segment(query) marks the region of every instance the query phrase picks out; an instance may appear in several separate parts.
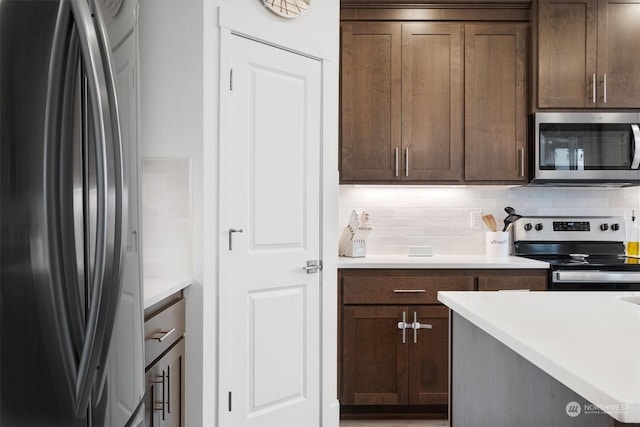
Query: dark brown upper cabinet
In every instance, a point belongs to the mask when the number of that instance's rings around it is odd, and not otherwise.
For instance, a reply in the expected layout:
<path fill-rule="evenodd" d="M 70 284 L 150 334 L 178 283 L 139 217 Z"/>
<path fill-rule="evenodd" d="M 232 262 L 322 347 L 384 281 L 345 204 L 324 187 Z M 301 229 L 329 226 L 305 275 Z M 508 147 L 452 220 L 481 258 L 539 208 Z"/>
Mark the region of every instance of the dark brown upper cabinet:
<path fill-rule="evenodd" d="M 491 23 L 477 24 L 418 22 L 375 22 L 349 21 L 342 23 L 341 60 L 341 124 L 340 179 L 342 183 L 517 183 L 526 182 L 524 166 L 526 162 L 526 52 L 528 23 Z"/>
<path fill-rule="evenodd" d="M 638 52 L 640 29 L 637 18 L 640 14 L 640 0 L 541 0 L 538 5 L 538 108 L 636 108 L 640 107 L 640 58 Z"/>
<path fill-rule="evenodd" d="M 468 24 L 465 29 L 465 181 L 526 182 L 526 67 L 527 25 L 519 23 Z"/>
<path fill-rule="evenodd" d="M 342 24 L 341 157 L 341 181 L 433 181 L 446 180 L 457 181 L 462 178 L 462 26 L 457 24 L 356 22 Z"/>

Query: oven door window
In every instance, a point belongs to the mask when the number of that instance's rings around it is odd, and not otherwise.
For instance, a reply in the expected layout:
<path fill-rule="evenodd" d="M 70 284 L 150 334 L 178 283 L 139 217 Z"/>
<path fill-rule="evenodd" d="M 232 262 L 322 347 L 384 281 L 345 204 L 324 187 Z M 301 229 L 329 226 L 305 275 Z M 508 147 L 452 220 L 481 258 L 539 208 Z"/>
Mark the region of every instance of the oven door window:
<path fill-rule="evenodd" d="M 635 151 L 634 130 L 631 124 L 567 124 L 539 123 L 539 168 L 544 170 L 631 170 Z"/>

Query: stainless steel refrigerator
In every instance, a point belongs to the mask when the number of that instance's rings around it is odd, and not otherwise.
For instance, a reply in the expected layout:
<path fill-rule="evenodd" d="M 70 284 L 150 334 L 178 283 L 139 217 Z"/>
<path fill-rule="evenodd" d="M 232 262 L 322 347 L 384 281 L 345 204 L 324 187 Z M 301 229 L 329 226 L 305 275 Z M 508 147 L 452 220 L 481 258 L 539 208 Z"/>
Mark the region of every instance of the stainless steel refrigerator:
<path fill-rule="evenodd" d="M 136 71 L 137 38 L 134 27 L 126 29 L 137 9 L 133 0 L 0 0 L 0 423 L 1 427 L 58 426 L 70 427 L 143 425 L 144 421 L 143 323 L 138 235 L 139 224 L 136 133 L 135 89 L 130 83 Z M 114 63 L 123 50 L 133 54 L 119 65 Z"/>

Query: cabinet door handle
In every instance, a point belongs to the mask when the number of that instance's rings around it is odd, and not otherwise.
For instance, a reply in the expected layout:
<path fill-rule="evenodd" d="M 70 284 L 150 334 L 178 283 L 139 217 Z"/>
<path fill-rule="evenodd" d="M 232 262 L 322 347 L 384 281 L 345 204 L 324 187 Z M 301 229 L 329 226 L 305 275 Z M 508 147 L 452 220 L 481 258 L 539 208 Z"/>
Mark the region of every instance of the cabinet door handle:
<path fill-rule="evenodd" d="M 425 293 L 426 291 L 427 290 L 421 289 L 394 289 L 393 293 Z"/>
<path fill-rule="evenodd" d="M 156 386 L 152 386 L 152 397 L 151 395 L 153 410 L 156 411 L 161 411 L 162 420 L 165 421 L 165 391 L 166 387 L 164 379 L 165 379 L 165 372 L 163 369 L 162 376 L 155 377 L 157 378 L 153 380 L 152 379 L 152 383 L 157 384 L 162 384 L 163 391 L 162 392 L 162 398 L 160 399 L 160 403 L 159 407 L 156 403 L 156 398 L 154 390 Z"/>
<path fill-rule="evenodd" d="M 410 327 L 413 329 L 414 339 L 414 344 L 417 343 L 417 331 L 420 329 L 432 329 L 432 325 L 430 324 L 421 324 L 421 323 L 417 321 L 417 312 L 414 311 L 414 317 L 413 322 Z"/>
<path fill-rule="evenodd" d="M 164 334 L 160 337 L 154 338 L 160 342 L 164 341 L 166 338 L 174 332 L 175 332 L 176 328 L 175 327 L 168 331 L 162 331 L 158 333 Z"/>
<path fill-rule="evenodd" d="M 525 175 L 524 154 L 524 150 L 521 146 L 518 150 L 519 151 L 520 163 L 520 177 L 524 177 Z"/>
<path fill-rule="evenodd" d="M 606 105 L 607 102 L 607 75 L 608 74 L 604 73 L 603 78 L 603 100 Z"/>
<path fill-rule="evenodd" d="M 596 104 L 596 75 L 597 74 L 593 73 L 592 78 L 592 103 L 595 104 Z"/>
<path fill-rule="evenodd" d="M 166 402 L 166 411 L 169 415 L 171 412 L 171 407 L 170 405 L 171 399 L 170 395 L 171 391 L 171 365 L 167 365 L 167 385 Z"/>
<path fill-rule="evenodd" d="M 406 323 L 406 314 L 404 311 L 402 314 L 402 321 L 398 322 L 397 327 L 399 328 L 398 329 L 402 330 L 402 344 L 406 343 L 406 329 L 411 326 L 410 325 Z"/>
<path fill-rule="evenodd" d="M 398 177 L 399 175 L 399 149 L 397 148 L 396 147 L 394 151 L 395 167 L 395 177 Z"/>
<path fill-rule="evenodd" d="M 409 148 L 405 148 L 405 176 L 408 177 L 409 177 Z"/>

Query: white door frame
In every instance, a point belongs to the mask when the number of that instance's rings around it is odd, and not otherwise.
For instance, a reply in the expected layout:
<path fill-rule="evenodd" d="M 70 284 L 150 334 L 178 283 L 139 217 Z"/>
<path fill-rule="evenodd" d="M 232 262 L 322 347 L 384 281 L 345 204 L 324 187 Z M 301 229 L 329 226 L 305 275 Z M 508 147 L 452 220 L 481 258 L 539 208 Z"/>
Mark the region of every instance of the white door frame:
<path fill-rule="evenodd" d="M 228 87 L 232 58 L 232 36 L 237 35 L 319 60 L 322 68 L 322 96 L 321 149 L 322 153 L 321 174 L 321 257 L 323 261 L 323 270 L 321 280 L 321 395 L 320 410 L 322 426 L 337 427 L 339 423 L 339 404 L 337 398 L 337 256 L 338 218 L 338 62 L 318 56 L 319 52 L 314 53 L 295 51 L 281 44 L 270 42 L 268 33 L 256 28 L 242 31 L 243 23 L 241 11 L 233 7 L 219 7 L 219 124 L 218 182 L 219 200 L 229 200 L 229 190 L 222 185 L 230 166 L 223 161 L 231 154 L 223 142 L 232 138 L 230 92 L 223 89 Z M 231 332 L 220 329 L 220 319 L 226 319 L 231 314 L 222 302 L 229 298 L 224 285 L 229 279 L 228 262 L 228 231 L 233 225 L 227 211 L 218 203 L 218 308 L 217 348 L 220 354 L 228 345 Z M 227 374 L 222 368 L 218 357 L 217 423 L 222 411 L 227 411 L 228 399 L 227 393 L 218 387 Z"/>

